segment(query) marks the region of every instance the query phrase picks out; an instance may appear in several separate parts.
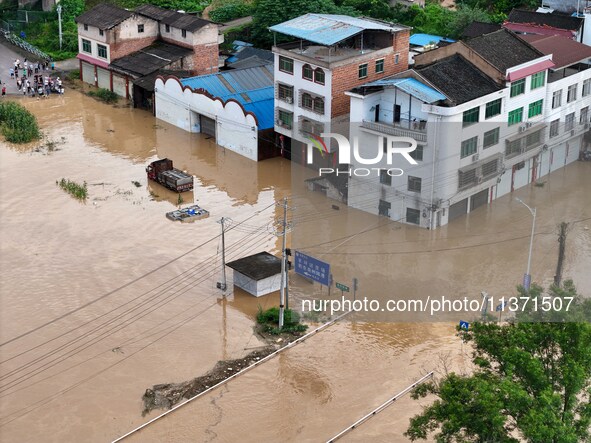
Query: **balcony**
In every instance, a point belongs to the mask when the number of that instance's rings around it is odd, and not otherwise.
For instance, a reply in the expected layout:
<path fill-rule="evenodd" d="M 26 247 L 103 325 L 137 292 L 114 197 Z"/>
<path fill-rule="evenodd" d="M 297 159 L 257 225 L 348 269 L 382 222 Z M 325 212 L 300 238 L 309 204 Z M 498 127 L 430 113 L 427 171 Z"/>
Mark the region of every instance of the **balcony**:
<path fill-rule="evenodd" d="M 426 121 L 410 120 L 401 120 L 400 122 L 392 123 L 376 122 L 363 120 L 361 127 L 373 131 L 385 134 L 402 137 L 409 137 L 415 139 L 416 141 L 425 143 L 427 140 L 426 125 Z"/>

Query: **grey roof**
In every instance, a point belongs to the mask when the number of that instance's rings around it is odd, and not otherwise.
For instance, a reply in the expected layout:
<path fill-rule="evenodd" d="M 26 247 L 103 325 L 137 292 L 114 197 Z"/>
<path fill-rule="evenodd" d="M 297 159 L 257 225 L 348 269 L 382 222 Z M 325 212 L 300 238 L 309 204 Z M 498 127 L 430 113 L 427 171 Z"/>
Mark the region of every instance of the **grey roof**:
<path fill-rule="evenodd" d="M 161 23 L 166 24 L 172 27 L 190 32 L 194 32 L 199 29 L 209 24 L 214 24 L 207 20 L 185 13 L 173 12 L 172 14 L 168 15 L 161 20 L 160 19 Z"/>
<path fill-rule="evenodd" d="M 256 281 L 276 275 L 281 273 L 281 259 L 270 254 L 264 251 L 257 254 L 227 263 L 227 266 L 240 273 Z"/>
<path fill-rule="evenodd" d="M 532 46 L 518 37 L 512 32 L 506 29 L 502 29 L 495 32 L 487 34 L 467 40 L 465 43 L 503 74 L 510 68 L 533 60 L 543 56 L 543 54 Z"/>
<path fill-rule="evenodd" d="M 509 15 L 507 21 L 511 23 L 533 24 L 541 26 L 550 26 L 555 28 L 576 31 L 580 29 L 583 23 L 583 18 L 563 14 L 551 13 L 540 13 L 532 11 L 517 9 L 513 9 Z"/>
<path fill-rule="evenodd" d="M 155 81 L 157 76 L 174 76 L 178 78 L 188 77 L 192 74 L 191 71 L 179 70 L 172 70 L 160 69 L 148 75 L 133 80 L 133 84 L 137 85 L 142 88 L 150 92 L 154 91 Z"/>
<path fill-rule="evenodd" d="M 160 7 L 148 4 L 144 4 L 139 6 L 134 11 L 139 14 L 157 21 L 161 21 L 165 18 L 175 14 L 175 11 L 161 8 Z"/>
<path fill-rule="evenodd" d="M 136 77 L 140 77 L 150 74 L 159 69 L 163 68 L 180 59 L 192 53 L 191 49 L 185 48 L 159 41 L 147 47 L 128 55 L 112 61 L 108 68 Z"/>
<path fill-rule="evenodd" d="M 133 12 L 127 10 L 111 4 L 105 3 L 100 3 L 90 10 L 75 18 L 75 22 L 97 27 L 103 30 L 107 30 L 112 28 L 132 16 Z"/>
<path fill-rule="evenodd" d="M 438 61 L 431 65 L 416 70 L 418 73 L 449 98 L 453 106 L 458 105 L 497 91 L 501 89 L 494 81 L 479 70 L 460 55 L 456 54 Z"/>
<path fill-rule="evenodd" d="M 257 67 L 266 65 L 270 64 L 272 65 L 274 61 L 270 61 L 262 59 L 257 56 L 252 56 L 245 59 L 242 59 L 228 65 L 229 68 L 235 69 L 239 69 Z"/>
<path fill-rule="evenodd" d="M 274 61 L 274 56 L 273 52 L 268 50 L 247 46 L 246 46 L 241 49 L 233 54 L 230 58 L 234 64 L 235 61 L 243 60 L 250 57 L 255 56 L 261 59 L 266 60 L 272 62 Z"/>
<path fill-rule="evenodd" d="M 462 34 L 462 38 L 464 39 L 477 37 L 486 34 L 494 32 L 501 29 L 501 25 L 492 23 L 488 23 L 476 21 L 474 21 L 466 27 Z"/>

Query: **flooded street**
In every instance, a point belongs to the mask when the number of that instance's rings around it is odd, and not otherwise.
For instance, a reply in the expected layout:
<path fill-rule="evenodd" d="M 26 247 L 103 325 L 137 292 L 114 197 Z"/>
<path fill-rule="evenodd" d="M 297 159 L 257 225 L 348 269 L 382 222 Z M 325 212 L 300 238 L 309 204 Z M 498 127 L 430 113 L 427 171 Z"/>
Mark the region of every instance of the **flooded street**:
<path fill-rule="evenodd" d="M 279 304 L 277 293 L 257 299 L 236 288 L 225 300 L 216 286 L 221 277 L 220 217 L 233 219 L 226 237 L 226 261 L 265 250 L 278 255 L 281 242 L 269 228 L 283 212 L 275 203 L 290 194 L 291 247 L 330 262 L 336 282 L 359 278 L 361 295 L 384 301 L 395 297 L 420 298 L 432 295 L 480 297 L 482 289 L 496 296 L 512 295 L 525 270 L 531 225 L 531 214 L 513 199 L 517 196 L 539 209 L 532 265 L 533 281 L 547 284 L 553 280 L 557 256 L 556 225 L 562 221 L 572 222 L 568 237 L 564 278 L 573 278 L 581 294 L 591 295 L 591 163 L 577 162 L 544 178 L 544 186 L 523 188 L 432 233 L 342 206 L 306 190 L 302 179 L 311 172 L 278 158 L 256 163 L 219 147 L 200 134 L 190 134 L 155 119 L 147 112 L 102 104 L 73 90 L 64 96 L 23 102 L 37 117 L 46 137 L 39 150 L 0 144 L 0 434 L 2 441 L 111 441 L 163 412 L 157 410 L 142 418 L 142 393 L 154 384 L 183 381 L 206 373 L 218 360 L 241 357 L 263 343 L 251 329 L 259 305 L 266 308 Z M 316 441 L 328 439 L 435 367 L 439 356 L 447 355 L 459 369 L 467 360 L 454 331 L 458 319 L 452 315 L 433 317 L 356 314 L 175 412 L 131 437 L 129 441 Z M 169 221 L 164 214 L 177 208 L 178 195 L 146 180 L 145 165 L 164 156 L 173 159 L 175 167 L 195 175 L 195 191 L 182 194 L 183 204 L 195 202 L 212 213 L 209 218 L 186 224 Z M 420 403 L 406 397 L 342 440 L 402 442 L 409 417 L 420 411 Z M 290 305 L 299 311 L 303 298 L 326 298 L 326 290 L 290 273 Z M 55 185 L 62 178 L 88 183 L 89 200 L 81 204 Z"/>

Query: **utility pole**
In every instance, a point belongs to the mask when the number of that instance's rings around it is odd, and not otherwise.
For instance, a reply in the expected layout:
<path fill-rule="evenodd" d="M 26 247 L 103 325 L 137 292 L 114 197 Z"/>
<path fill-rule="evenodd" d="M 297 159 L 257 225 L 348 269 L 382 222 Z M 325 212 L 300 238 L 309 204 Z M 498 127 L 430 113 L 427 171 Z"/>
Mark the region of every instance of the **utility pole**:
<path fill-rule="evenodd" d="M 556 286 L 560 286 L 562 278 L 563 263 L 564 261 L 566 244 L 566 240 L 568 232 L 568 228 L 569 224 L 566 222 L 562 222 L 559 226 L 559 235 L 558 239 L 559 245 L 559 252 L 556 273 L 554 277 L 554 283 Z"/>
<path fill-rule="evenodd" d="M 279 329 L 282 329 L 284 325 L 285 303 L 286 289 L 286 283 L 287 279 L 285 274 L 286 270 L 286 256 L 287 222 L 287 196 L 283 200 L 283 211 L 282 234 L 283 238 L 282 247 L 281 274 L 280 299 Z"/>
<path fill-rule="evenodd" d="M 216 287 L 224 292 L 224 298 L 225 296 L 225 292 L 227 288 L 226 274 L 225 265 L 226 267 L 225 260 L 225 223 L 228 219 L 223 217 L 217 222 L 221 224 L 222 234 L 221 232 L 222 248 L 222 282 L 217 283 Z"/>
<path fill-rule="evenodd" d="M 56 8 L 58 15 L 59 36 L 59 44 L 60 52 L 62 49 L 62 18 L 61 16 L 62 8 L 61 4 L 58 3 Z"/>
<path fill-rule="evenodd" d="M 531 276 L 530 272 L 531 268 L 531 263 L 533 247 L 534 235 L 535 231 L 536 217 L 537 212 L 536 208 L 532 208 L 520 199 L 516 198 L 517 201 L 525 206 L 530 212 L 533 217 L 529 251 L 526 274 L 524 276 L 523 285 L 526 290 L 529 290 L 531 285 Z"/>

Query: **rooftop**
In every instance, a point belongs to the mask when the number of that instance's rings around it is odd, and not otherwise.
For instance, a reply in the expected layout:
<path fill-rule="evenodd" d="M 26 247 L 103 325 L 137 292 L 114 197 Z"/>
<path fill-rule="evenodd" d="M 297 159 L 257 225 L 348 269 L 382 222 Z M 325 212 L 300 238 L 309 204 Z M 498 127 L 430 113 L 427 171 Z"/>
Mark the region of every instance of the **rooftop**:
<path fill-rule="evenodd" d="M 167 16 L 162 19 L 161 22 L 162 23 L 178 29 L 185 30 L 189 32 L 194 32 L 201 28 L 205 26 L 213 23 L 207 20 L 200 18 L 196 16 L 184 13 L 175 12 Z"/>
<path fill-rule="evenodd" d="M 391 87 L 396 88 L 407 93 L 412 96 L 426 103 L 432 104 L 442 100 L 446 100 L 446 96 L 435 89 L 422 83 L 414 78 L 385 78 L 359 86 L 358 88 L 363 88 L 382 89 Z"/>
<path fill-rule="evenodd" d="M 314 43 L 322 45 L 330 46 L 368 30 L 389 32 L 392 33 L 409 28 L 405 26 L 392 24 L 374 19 L 364 18 L 359 18 L 342 15 L 319 14 L 309 13 L 293 19 L 270 27 L 269 30 L 294 37 Z"/>
<path fill-rule="evenodd" d="M 125 73 L 137 77 L 148 75 L 159 69 L 163 68 L 180 59 L 192 53 L 191 49 L 186 48 L 158 41 L 151 45 L 128 55 L 112 61 L 109 67 L 117 71 Z"/>
<path fill-rule="evenodd" d="M 438 61 L 431 65 L 416 70 L 417 72 L 446 96 L 454 106 L 464 103 L 500 90 L 501 88 L 490 78 L 471 64 L 459 54 L 456 54 Z"/>
<path fill-rule="evenodd" d="M 462 35 L 464 39 L 472 38 L 497 31 L 501 29 L 501 25 L 492 23 L 488 23 L 476 21 L 473 21 L 464 31 Z"/>
<path fill-rule="evenodd" d="M 501 29 L 497 31 L 467 40 L 465 43 L 467 45 L 487 61 L 499 71 L 504 74 L 507 69 L 534 60 L 543 56 L 542 53 L 510 31 L 505 29 Z"/>
<path fill-rule="evenodd" d="M 75 22 L 97 27 L 102 30 L 107 30 L 116 26 L 133 15 L 133 12 L 127 10 L 107 3 L 100 3 L 90 10 L 75 18 Z"/>
<path fill-rule="evenodd" d="M 410 45 L 421 46 L 425 46 L 431 44 L 438 44 L 442 41 L 446 42 L 451 43 L 455 42 L 455 40 L 435 35 L 418 33 L 411 35 L 409 41 Z"/>
<path fill-rule="evenodd" d="M 139 6 L 135 10 L 135 12 L 146 17 L 153 19 L 157 21 L 160 21 L 169 16 L 173 15 L 176 11 L 160 8 L 160 7 L 148 4 L 144 4 Z"/>
<path fill-rule="evenodd" d="M 266 64 L 273 63 L 256 56 L 252 56 L 247 58 L 239 60 L 228 65 L 229 68 L 235 69 L 239 69 L 248 68 L 266 65 Z"/>
<path fill-rule="evenodd" d="M 262 66 L 231 70 L 200 76 L 182 79 L 180 84 L 194 89 L 207 91 L 211 95 L 225 101 L 233 99 L 240 103 L 246 111 L 250 111 L 256 116 L 259 129 L 268 129 L 274 127 L 274 98 L 273 65 L 267 64 Z"/>
<path fill-rule="evenodd" d="M 273 62 L 274 56 L 271 51 L 253 47 L 251 46 L 240 46 L 240 49 L 236 51 L 233 55 L 226 60 L 229 63 L 234 63 L 238 61 L 243 60 L 255 56 L 261 59 L 265 60 L 269 62 Z"/>
<path fill-rule="evenodd" d="M 583 23 L 583 19 L 578 17 L 555 13 L 540 13 L 532 11 L 517 9 L 513 9 L 505 22 L 513 23 L 530 24 L 568 30 L 576 32 L 580 29 Z"/>
<path fill-rule="evenodd" d="M 524 39 L 541 52 L 546 55 L 552 54 L 552 60 L 555 65 L 554 70 L 563 68 L 591 59 L 591 47 L 568 38 L 558 36 L 538 35 L 533 34 L 529 35 L 523 35 L 519 37 Z"/>
<path fill-rule="evenodd" d="M 281 273 L 281 259 L 272 255 L 267 252 L 260 252 L 260 253 L 250 256 L 235 260 L 226 264 L 227 266 L 236 271 L 256 281 L 258 281 Z"/>

